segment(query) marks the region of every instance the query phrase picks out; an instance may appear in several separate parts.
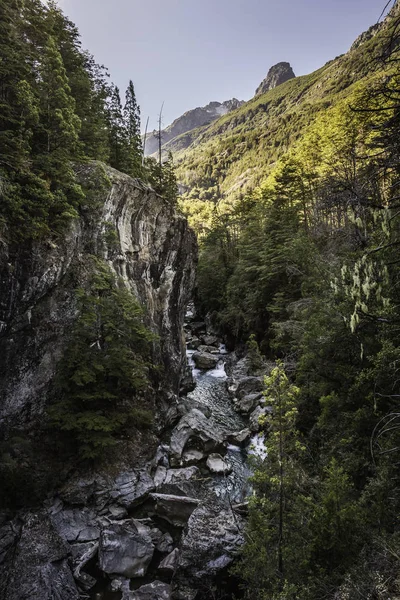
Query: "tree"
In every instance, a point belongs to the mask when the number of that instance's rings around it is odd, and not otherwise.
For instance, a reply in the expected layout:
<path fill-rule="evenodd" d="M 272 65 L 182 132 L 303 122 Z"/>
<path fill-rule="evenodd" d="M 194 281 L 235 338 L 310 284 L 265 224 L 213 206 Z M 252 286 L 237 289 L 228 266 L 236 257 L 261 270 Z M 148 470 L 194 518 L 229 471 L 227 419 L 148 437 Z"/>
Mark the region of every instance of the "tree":
<path fill-rule="evenodd" d="M 126 172 L 133 177 L 140 177 L 142 174 L 142 167 L 143 151 L 140 127 L 140 109 L 137 103 L 133 82 L 130 80 L 126 93 L 126 99 L 123 113 L 124 115 L 124 125 L 126 129 L 127 149 L 127 159 Z"/>
<path fill-rule="evenodd" d="M 123 171 L 127 163 L 127 142 L 126 131 L 124 124 L 123 112 L 119 89 L 118 87 L 113 87 L 109 103 L 108 110 L 109 133 L 110 147 L 110 165 L 119 170 Z"/>
<path fill-rule="evenodd" d="M 301 580 L 305 592 L 309 553 L 307 545 L 310 504 L 307 493 L 307 482 L 299 459 L 304 451 L 296 425 L 297 410 L 296 406 L 299 390 L 289 381 L 282 364 L 278 363 L 269 376 L 265 378 L 265 402 L 269 408 L 267 414 L 262 419 L 263 426 L 266 430 L 266 460 L 258 466 L 253 477 L 254 495 L 250 501 L 250 515 L 243 555 L 237 571 L 250 585 L 247 597 L 273 600 L 295 597 L 297 586 Z"/>
<path fill-rule="evenodd" d="M 150 385 L 149 362 L 151 343 L 157 339 L 143 324 L 143 310 L 129 291 L 117 282 L 106 264 L 96 259 L 94 263 L 95 270 L 89 291 L 78 289 L 80 315 L 72 332 L 69 344 L 59 366 L 55 387 L 55 402 L 48 408 L 52 427 L 72 435 L 81 458 L 99 458 L 104 450 L 116 444 L 118 440 L 134 431 L 135 427 L 150 427 L 152 422 L 152 415 L 145 401 L 145 395 Z"/>

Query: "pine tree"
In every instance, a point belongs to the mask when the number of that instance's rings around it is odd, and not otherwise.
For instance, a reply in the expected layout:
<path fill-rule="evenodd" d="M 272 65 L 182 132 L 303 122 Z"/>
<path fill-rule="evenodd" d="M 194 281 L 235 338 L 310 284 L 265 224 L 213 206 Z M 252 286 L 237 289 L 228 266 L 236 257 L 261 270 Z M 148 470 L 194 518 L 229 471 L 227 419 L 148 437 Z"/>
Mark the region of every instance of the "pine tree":
<path fill-rule="evenodd" d="M 143 150 L 140 127 L 140 109 L 137 103 L 135 93 L 133 82 L 130 80 L 126 93 L 126 99 L 123 113 L 124 119 L 124 125 L 126 130 L 127 146 L 127 159 L 126 172 L 133 177 L 142 177 L 142 168 Z"/>
<path fill-rule="evenodd" d="M 125 170 L 127 163 L 127 143 L 126 130 L 124 125 L 123 112 L 119 89 L 118 87 L 113 87 L 108 108 L 109 134 L 110 156 L 110 165 L 115 168 L 121 171 Z"/>
<path fill-rule="evenodd" d="M 250 515 L 246 541 L 241 562 L 236 571 L 250 584 L 248 598 L 267 598 L 273 600 L 295 597 L 298 581 L 305 582 L 305 575 L 309 567 L 309 549 L 307 549 L 308 528 L 307 521 L 310 510 L 307 489 L 307 479 L 301 467 L 300 459 L 304 451 L 296 425 L 297 410 L 296 406 L 299 389 L 290 383 L 282 365 L 278 363 L 269 376 L 265 378 L 266 389 L 264 395 L 269 412 L 262 418 L 263 424 L 267 431 L 266 444 L 267 459 L 256 470 L 253 479 L 255 493 L 250 502 Z M 307 598 L 304 584 L 303 598 Z"/>

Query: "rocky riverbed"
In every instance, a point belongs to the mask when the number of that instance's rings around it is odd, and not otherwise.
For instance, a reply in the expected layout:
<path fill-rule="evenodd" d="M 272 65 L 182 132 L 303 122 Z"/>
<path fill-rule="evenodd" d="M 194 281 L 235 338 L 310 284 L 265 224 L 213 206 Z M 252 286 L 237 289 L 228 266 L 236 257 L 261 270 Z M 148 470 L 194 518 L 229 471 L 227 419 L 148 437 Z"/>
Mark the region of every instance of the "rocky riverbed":
<path fill-rule="evenodd" d="M 230 598 L 230 587 L 236 584 L 227 573 L 243 541 L 246 500 L 250 492 L 248 454 L 258 447 L 262 453 L 262 440 L 258 440 L 258 416 L 263 413 L 262 377 L 249 377 L 246 358 L 238 361 L 234 354 L 229 354 L 216 336 L 208 335 L 204 324 L 192 320 L 186 327 L 188 366 L 184 379 L 188 391 L 177 400 L 175 423 L 166 432 L 153 459 L 140 468 L 133 467 L 116 475 L 73 478 L 39 510 L 19 513 L 11 522 L 4 515 L 0 535 L 0 562 L 9 567 L 6 600 L 32 598 L 69 600 L 76 599 L 111 600 L 207 600 L 214 593 Z"/>

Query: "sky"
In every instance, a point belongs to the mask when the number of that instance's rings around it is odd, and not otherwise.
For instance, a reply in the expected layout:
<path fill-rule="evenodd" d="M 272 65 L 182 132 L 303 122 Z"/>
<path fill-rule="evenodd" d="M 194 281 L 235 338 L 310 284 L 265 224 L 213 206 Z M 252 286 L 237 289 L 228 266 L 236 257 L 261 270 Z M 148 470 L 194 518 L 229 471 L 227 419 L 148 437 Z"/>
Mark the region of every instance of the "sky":
<path fill-rule="evenodd" d="M 377 21 L 387 0 L 59 0 L 60 6 L 81 31 L 83 47 L 91 52 L 98 62 L 108 67 L 112 81 L 121 88 L 121 96 L 132 78 L 142 114 L 142 127 L 150 116 L 150 131 L 155 127 L 162 102 L 164 102 L 163 125 L 167 125 L 187 110 L 207 104 L 211 101 L 224 101 L 234 97 L 244 101 L 250 99 L 272 65 L 282 61 L 290 62 L 297 76 L 310 73 L 349 49 L 356 37 Z"/>

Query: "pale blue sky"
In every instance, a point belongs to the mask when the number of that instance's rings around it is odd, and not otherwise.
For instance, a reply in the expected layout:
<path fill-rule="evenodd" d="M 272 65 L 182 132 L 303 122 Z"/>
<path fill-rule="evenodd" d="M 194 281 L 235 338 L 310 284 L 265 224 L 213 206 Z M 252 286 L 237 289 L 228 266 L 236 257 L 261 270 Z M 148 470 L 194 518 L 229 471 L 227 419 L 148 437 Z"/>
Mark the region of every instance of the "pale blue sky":
<path fill-rule="evenodd" d="M 347 51 L 356 37 L 376 21 L 385 5 L 385 0 L 86 0 L 59 0 L 64 12 L 76 23 L 81 33 L 84 47 L 90 50 L 98 62 L 108 66 L 113 81 L 124 91 L 130 78 L 134 83 L 144 122 L 150 115 L 150 128 L 155 127 L 160 105 L 164 101 L 164 126 L 186 111 L 214 100 L 223 101 L 234 97 L 248 101 L 271 66 L 281 61 L 291 62 L 296 75 L 306 74 L 318 68 L 334 57 Z"/>

